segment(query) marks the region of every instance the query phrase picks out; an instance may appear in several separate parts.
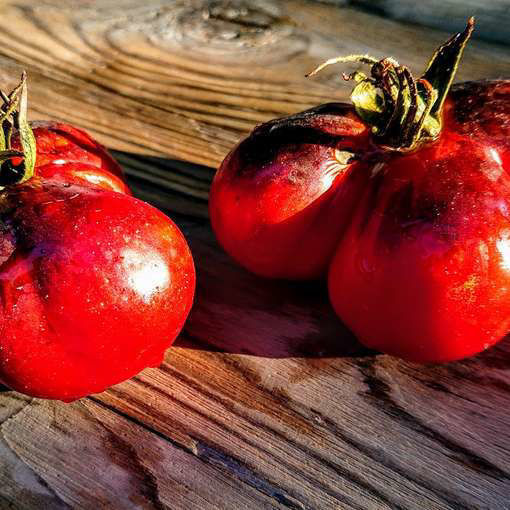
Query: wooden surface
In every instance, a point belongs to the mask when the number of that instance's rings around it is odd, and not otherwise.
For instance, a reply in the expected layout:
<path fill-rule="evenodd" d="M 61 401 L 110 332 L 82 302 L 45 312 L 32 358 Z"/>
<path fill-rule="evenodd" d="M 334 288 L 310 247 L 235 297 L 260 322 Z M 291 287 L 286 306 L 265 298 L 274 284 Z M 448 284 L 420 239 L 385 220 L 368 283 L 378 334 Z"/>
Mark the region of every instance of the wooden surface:
<path fill-rule="evenodd" d="M 217 246 L 207 220 L 207 190 L 215 167 L 234 143 L 256 123 L 328 100 L 346 98 L 348 91 L 333 71 L 308 81 L 303 76 L 320 61 L 337 54 L 371 51 L 375 56 L 392 55 L 419 72 L 435 46 L 446 38 L 445 33 L 394 22 L 355 9 L 295 1 L 202 1 L 10 1 L 0 4 L 0 84 L 6 88 L 16 81 L 20 68 L 28 69 L 32 118 L 60 118 L 86 128 L 114 150 L 138 196 L 163 209 L 178 222 L 191 245 L 199 274 L 195 306 L 184 331 L 159 369 L 150 369 L 106 392 L 71 404 L 30 399 L 5 389 L 0 395 L 0 508 L 207 509 L 505 509 L 510 508 L 510 339 L 474 359 L 446 365 L 422 367 L 364 350 L 332 314 L 323 283 L 266 282 L 237 267 Z M 474 41 L 468 48 L 458 79 L 510 76 L 510 51 L 505 47 Z"/>
<path fill-rule="evenodd" d="M 441 28 L 445 30 L 456 31 L 460 25 L 465 22 L 466 16 L 471 15 L 476 17 L 478 24 L 477 30 L 473 37 L 506 44 L 510 43 L 510 32 L 507 27 L 510 22 L 510 0 L 429 0 L 418 2 L 414 0 L 324 0 L 326 1 L 352 5 L 396 19 L 436 28 Z"/>

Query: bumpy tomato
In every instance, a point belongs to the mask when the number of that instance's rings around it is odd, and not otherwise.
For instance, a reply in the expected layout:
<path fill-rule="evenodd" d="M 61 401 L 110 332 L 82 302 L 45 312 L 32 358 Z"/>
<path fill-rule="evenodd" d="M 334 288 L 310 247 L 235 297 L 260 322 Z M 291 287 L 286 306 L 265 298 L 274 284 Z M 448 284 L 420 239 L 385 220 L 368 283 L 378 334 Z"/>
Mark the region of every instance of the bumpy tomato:
<path fill-rule="evenodd" d="M 352 171 L 353 164 L 352 151 L 366 144 L 369 132 L 349 105 L 328 104 L 297 115 L 265 124 L 257 129 L 227 156 L 216 175 L 211 189 L 209 205 L 211 222 L 219 241 L 229 254 L 250 270 L 262 276 L 295 279 L 315 278 L 324 274 L 346 223 L 359 187 L 361 174 Z"/>
<path fill-rule="evenodd" d="M 476 86 L 476 90 L 486 101 L 475 104 L 465 98 L 465 84 L 453 90 L 449 98 L 441 136 L 436 142 L 407 154 L 382 154 L 359 170 L 369 174 L 369 183 L 354 209 L 352 220 L 339 245 L 330 267 L 329 284 L 331 301 L 338 314 L 365 344 L 372 348 L 415 361 L 444 361 L 466 357 L 489 347 L 502 338 L 510 329 L 510 168 L 508 157 L 509 141 L 489 136 L 494 127 L 496 136 L 501 128 L 495 124 L 487 125 L 482 121 L 483 111 L 504 109 L 510 119 L 510 83 L 486 82 Z"/>
<path fill-rule="evenodd" d="M 337 314 L 367 346 L 415 361 L 448 361 L 478 353 L 501 339 L 510 328 L 510 81 L 467 82 L 450 89 L 457 66 L 474 25 L 472 18 L 463 33 L 457 34 L 438 49 L 422 78 L 415 80 L 408 69 L 389 57 L 379 61 L 363 54 L 329 60 L 314 71 L 338 62 L 359 62 L 370 65 L 370 75 L 357 71 L 344 78 L 358 82 L 351 96 L 353 105 L 327 105 L 259 127 L 226 158 L 213 181 L 210 206 L 212 225 L 222 246 L 245 267 L 264 276 L 295 278 L 317 277 L 327 272 L 330 297 Z"/>

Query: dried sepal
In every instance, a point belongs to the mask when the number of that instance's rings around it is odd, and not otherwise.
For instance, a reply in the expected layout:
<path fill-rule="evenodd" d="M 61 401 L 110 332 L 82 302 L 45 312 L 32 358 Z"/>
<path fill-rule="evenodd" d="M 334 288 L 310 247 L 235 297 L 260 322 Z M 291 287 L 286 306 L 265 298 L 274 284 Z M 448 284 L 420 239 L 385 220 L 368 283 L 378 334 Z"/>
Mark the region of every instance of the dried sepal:
<path fill-rule="evenodd" d="M 435 140 L 440 134 L 442 127 L 442 107 L 452 83 L 465 47 L 472 33 L 474 26 L 474 18 L 470 18 L 464 31 L 455 35 L 437 49 L 429 63 L 423 76 L 416 81 L 407 67 L 399 65 L 395 59 L 389 57 L 378 60 L 367 55 L 352 55 L 330 59 L 319 66 L 306 76 L 312 76 L 326 67 L 337 63 L 356 62 L 370 65 L 370 76 L 356 71 L 343 77 L 348 80 L 354 79 L 357 83 L 351 94 L 351 99 L 358 114 L 364 122 L 370 126 L 375 140 L 378 144 L 392 150 L 405 151 L 414 150 L 423 142 Z"/>

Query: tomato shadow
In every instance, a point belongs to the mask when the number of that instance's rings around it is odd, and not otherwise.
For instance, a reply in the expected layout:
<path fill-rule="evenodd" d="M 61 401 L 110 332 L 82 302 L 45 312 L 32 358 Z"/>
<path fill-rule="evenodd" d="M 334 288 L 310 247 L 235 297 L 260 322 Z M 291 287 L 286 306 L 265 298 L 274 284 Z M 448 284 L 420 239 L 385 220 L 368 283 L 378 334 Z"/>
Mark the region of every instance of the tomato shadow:
<path fill-rule="evenodd" d="M 362 346 L 348 329 L 336 316 L 329 302 L 326 281 L 298 282 L 266 279 L 250 273 L 241 267 L 221 250 L 208 224 L 195 228 L 187 229 L 187 237 L 193 253 L 197 272 L 197 288 L 194 306 L 182 334 L 176 344 L 183 347 L 275 358 L 299 357 L 308 358 L 365 356 L 374 354 Z"/>

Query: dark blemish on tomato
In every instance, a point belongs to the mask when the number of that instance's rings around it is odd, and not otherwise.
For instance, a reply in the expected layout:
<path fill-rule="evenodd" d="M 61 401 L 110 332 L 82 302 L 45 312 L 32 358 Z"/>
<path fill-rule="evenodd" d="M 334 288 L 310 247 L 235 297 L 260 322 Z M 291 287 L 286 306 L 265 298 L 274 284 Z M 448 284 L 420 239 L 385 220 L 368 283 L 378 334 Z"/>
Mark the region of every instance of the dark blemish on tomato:
<path fill-rule="evenodd" d="M 239 168 L 239 175 L 255 170 L 253 166 L 262 166 L 273 160 L 278 153 L 284 153 L 288 151 L 296 153 L 310 148 L 301 149 L 302 146 L 317 146 L 337 148 L 342 139 L 355 139 L 366 132 L 366 128 L 356 119 L 352 106 L 338 103 L 329 103 L 300 113 L 279 119 L 273 120 L 258 126 L 247 139 L 240 143 L 236 157 L 247 163 Z M 356 142 L 350 145 L 355 146 Z M 350 113 L 350 117 L 345 115 Z"/>
<path fill-rule="evenodd" d="M 454 105 L 453 109 L 458 131 L 472 137 L 475 134 L 484 135 L 503 140 L 509 145 L 510 129 L 510 123 L 507 119 L 510 115 L 510 81 L 485 81 L 461 83 L 453 86 L 450 95 Z"/>

